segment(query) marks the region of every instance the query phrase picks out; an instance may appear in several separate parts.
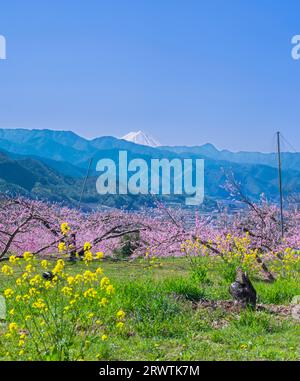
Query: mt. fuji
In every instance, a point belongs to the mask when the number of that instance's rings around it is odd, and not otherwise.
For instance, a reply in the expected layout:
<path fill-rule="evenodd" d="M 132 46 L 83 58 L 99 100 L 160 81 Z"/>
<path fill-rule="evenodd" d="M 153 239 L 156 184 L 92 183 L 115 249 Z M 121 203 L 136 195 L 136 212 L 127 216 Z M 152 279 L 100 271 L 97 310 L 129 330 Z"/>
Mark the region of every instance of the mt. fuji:
<path fill-rule="evenodd" d="M 138 144 L 152 147 L 156 147 L 161 146 L 161 144 L 151 136 L 147 134 L 142 131 L 138 131 L 136 132 L 131 132 L 121 138 L 121 139 L 132 142 Z"/>

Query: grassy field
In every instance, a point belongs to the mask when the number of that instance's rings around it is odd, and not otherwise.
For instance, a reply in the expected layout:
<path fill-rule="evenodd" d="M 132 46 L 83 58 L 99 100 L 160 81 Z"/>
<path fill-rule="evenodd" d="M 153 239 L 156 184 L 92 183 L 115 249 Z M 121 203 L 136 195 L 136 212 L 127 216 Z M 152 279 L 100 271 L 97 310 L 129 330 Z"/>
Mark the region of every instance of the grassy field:
<path fill-rule="evenodd" d="M 99 358 L 107 360 L 300 360 L 299 346 L 300 328 L 299 321 L 293 320 L 289 313 L 272 313 L 268 310 L 239 312 L 217 303 L 214 308 L 206 304 L 198 303 L 202 300 L 211 301 L 229 300 L 228 285 L 221 263 L 210 260 L 207 261 L 208 274 L 201 282 L 191 275 L 189 264 L 185 258 L 169 258 L 161 261 L 161 266 L 149 268 L 144 261 L 119 262 L 105 261 L 100 265 L 115 287 L 116 291 L 108 308 L 112 310 L 123 309 L 126 314 L 125 331 L 120 335 L 112 330 L 104 349 L 99 350 L 100 340 L 94 332 L 84 352 L 83 360 L 94 360 Z M 283 312 L 294 296 L 300 294 L 300 284 L 291 278 L 290 280 L 279 280 L 272 284 L 257 280 L 253 282 L 258 294 L 258 303 L 266 305 L 281 305 Z M 8 353 L 14 353 L 18 348 L 7 347 L 4 334 L 0 338 L 0 355 L 2 359 L 9 359 Z M 67 269 L 70 274 L 86 266 L 82 263 L 68 264 Z M 7 279 L 0 275 L 0 293 L 9 286 Z M 96 268 L 99 264 L 91 263 L 90 268 Z M 86 306 L 82 313 L 88 313 Z"/>

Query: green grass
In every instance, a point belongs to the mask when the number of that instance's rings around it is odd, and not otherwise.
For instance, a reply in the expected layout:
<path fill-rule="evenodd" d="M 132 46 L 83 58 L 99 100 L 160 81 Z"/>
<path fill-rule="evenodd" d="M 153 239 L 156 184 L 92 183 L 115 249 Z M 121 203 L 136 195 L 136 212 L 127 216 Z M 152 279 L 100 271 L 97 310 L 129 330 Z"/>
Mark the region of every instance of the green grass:
<path fill-rule="evenodd" d="M 246 311 L 240 314 L 226 311 L 220 308 L 210 309 L 196 307 L 199 299 L 216 300 L 230 299 L 228 284 L 221 275 L 220 263 L 205 259 L 208 270 L 208 279 L 201 283 L 191 276 L 188 262 L 183 258 L 170 258 L 162 261 L 162 267 L 147 269 L 145 263 L 138 260 L 131 262 L 116 262 L 104 261 L 102 267 L 116 288 L 116 293 L 111 304 L 107 308 L 114 310 L 121 307 L 126 313 L 126 330 L 123 335 L 112 334 L 109 339 L 106 351 L 101 353 L 102 359 L 116 360 L 300 360 L 299 341 L 300 328 L 299 323 L 290 317 L 262 312 Z M 272 284 L 255 281 L 254 285 L 258 292 L 259 302 L 267 304 L 289 304 L 294 295 L 300 295 L 300 284 L 291 278 L 290 280 L 279 280 Z M 99 352 L 99 343 L 93 339 L 84 357 L 85 360 L 95 360 Z M 77 271 L 79 266 L 84 267 L 83 263 L 68 264 L 68 272 Z M 7 287 L 0 275 L 0 291 Z M 99 264 L 92 264 L 95 268 Z"/>

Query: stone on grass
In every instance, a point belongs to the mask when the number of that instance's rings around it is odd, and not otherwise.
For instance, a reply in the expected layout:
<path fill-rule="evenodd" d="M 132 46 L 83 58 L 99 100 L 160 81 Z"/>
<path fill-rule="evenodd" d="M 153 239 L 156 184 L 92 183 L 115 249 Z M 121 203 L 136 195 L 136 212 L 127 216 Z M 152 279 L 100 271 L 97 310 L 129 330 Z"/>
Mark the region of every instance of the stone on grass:
<path fill-rule="evenodd" d="M 229 291 L 235 302 L 243 308 L 250 307 L 254 309 L 256 305 L 256 291 L 253 286 L 247 274 L 243 271 L 241 267 L 238 267 L 236 271 L 236 277 L 234 282 L 230 286 Z"/>

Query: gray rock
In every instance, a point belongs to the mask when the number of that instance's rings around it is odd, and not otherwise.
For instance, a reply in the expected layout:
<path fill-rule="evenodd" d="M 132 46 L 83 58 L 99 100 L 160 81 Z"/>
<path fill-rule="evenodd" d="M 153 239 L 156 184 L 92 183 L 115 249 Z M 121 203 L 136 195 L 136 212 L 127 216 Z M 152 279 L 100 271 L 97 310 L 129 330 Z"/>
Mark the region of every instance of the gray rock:
<path fill-rule="evenodd" d="M 5 321 L 6 319 L 6 302 L 5 298 L 1 295 L 0 296 L 0 321 Z"/>
<path fill-rule="evenodd" d="M 256 297 L 257 299 L 256 291 L 253 286 L 247 274 L 243 271 L 241 267 L 238 267 L 236 271 L 236 277 L 234 282 L 229 286 L 229 291 L 234 300 L 244 308 L 248 307 L 255 308 L 256 304 Z"/>

